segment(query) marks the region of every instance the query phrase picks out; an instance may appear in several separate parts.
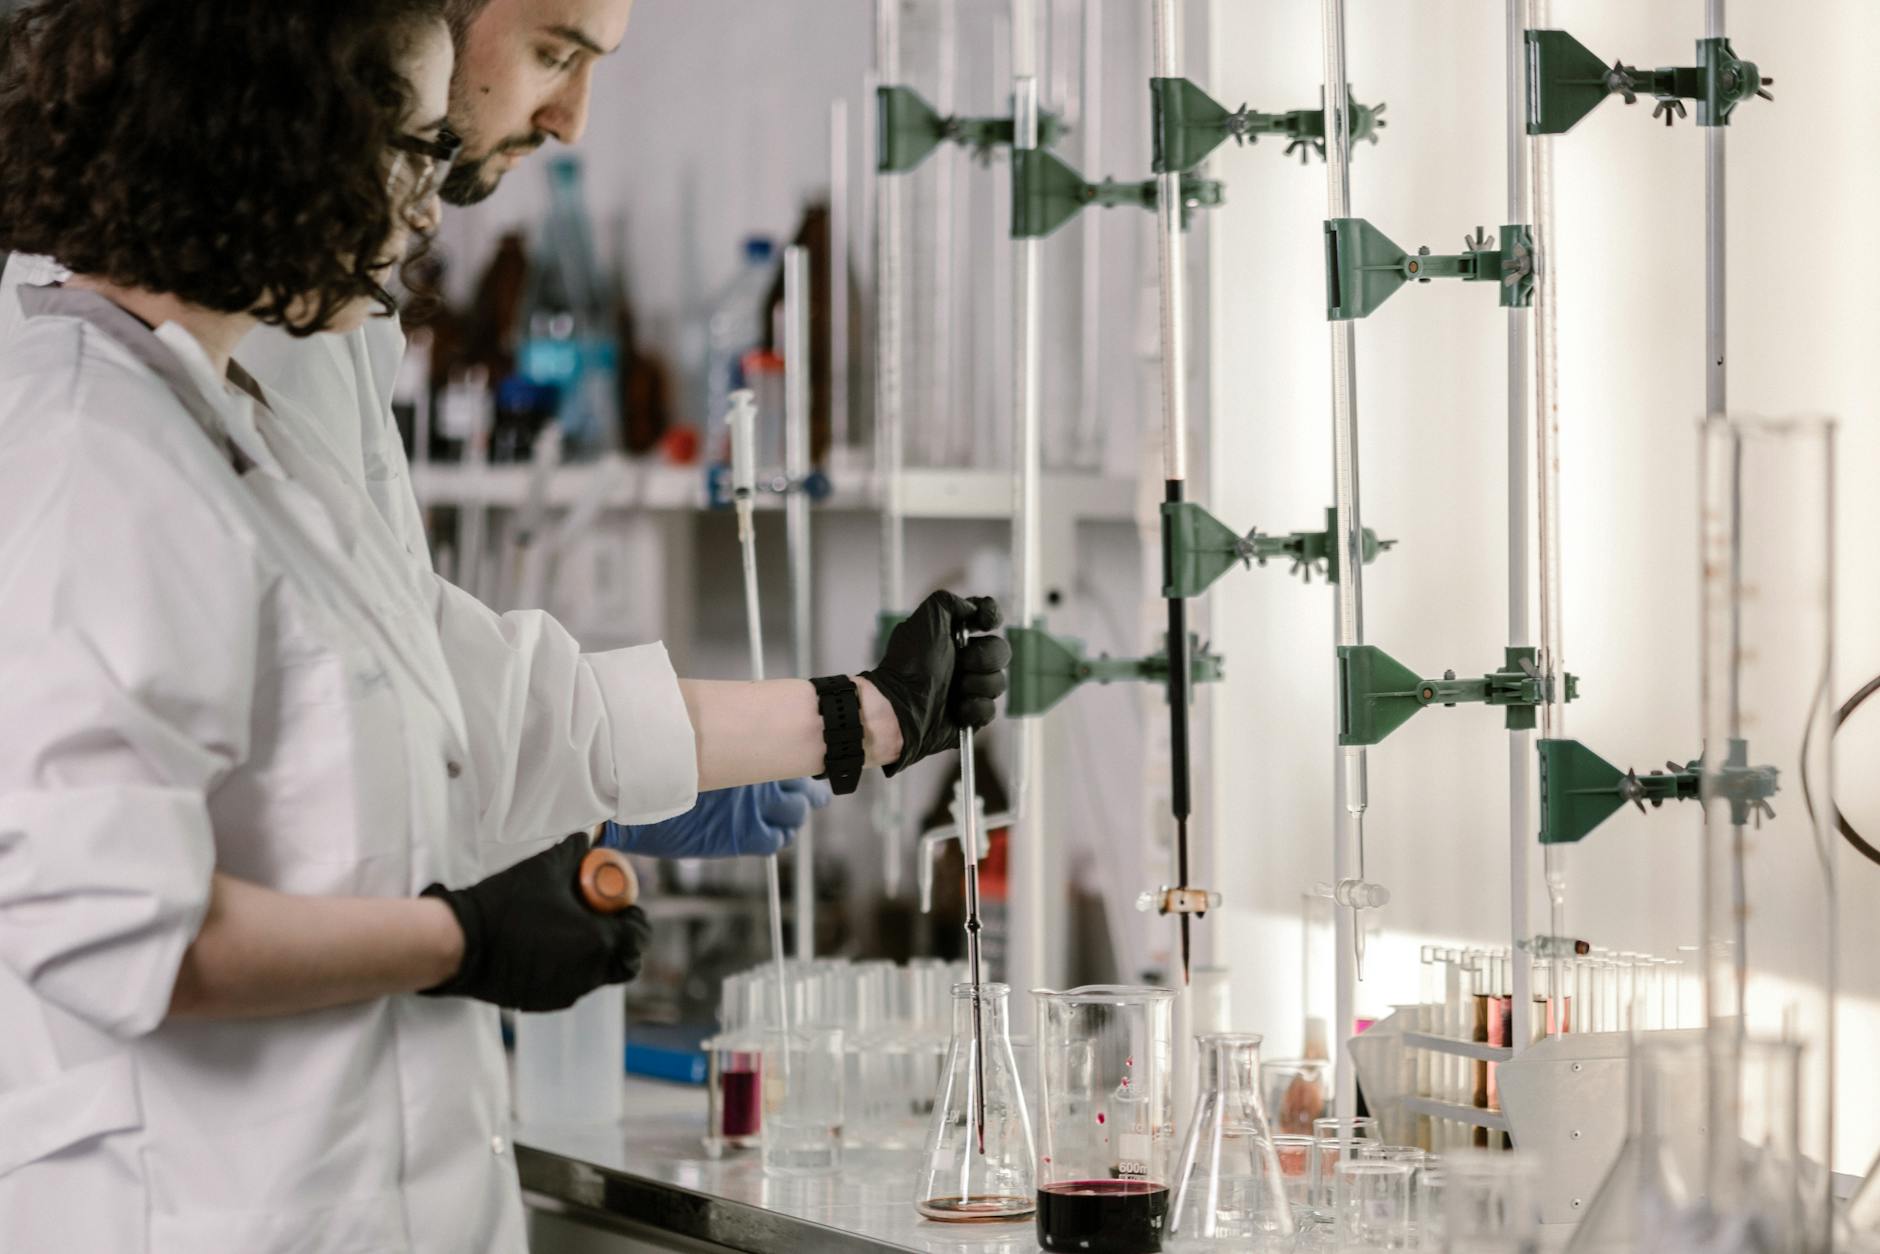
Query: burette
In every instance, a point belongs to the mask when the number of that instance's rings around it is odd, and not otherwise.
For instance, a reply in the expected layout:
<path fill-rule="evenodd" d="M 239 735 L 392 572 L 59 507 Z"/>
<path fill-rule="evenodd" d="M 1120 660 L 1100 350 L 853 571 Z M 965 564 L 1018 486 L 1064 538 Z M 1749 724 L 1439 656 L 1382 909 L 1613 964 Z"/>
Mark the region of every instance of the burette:
<path fill-rule="evenodd" d="M 766 678 L 753 515 L 756 486 L 755 445 L 756 404 L 753 392 L 739 389 L 730 396 L 732 408 L 727 421 L 731 438 L 731 476 L 740 543 L 750 668 L 753 681 L 761 682 Z M 776 1006 L 779 1028 L 785 1035 L 786 1047 L 781 1051 L 787 1068 L 790 1051 L 788 1047 L 789 1018 L 778 853 L 765 858 L 770 939 L 776 979 Z"/>
<path fill-rule="evenodd" d="M 1530 535 L 1528 477 L 1531 472 L 1527 423 L 1530 310 L 1517 307 L 1508 309 L 1507 348 L 1507 495 L 1508 647 L 1532 648 L 1528 571 Z M 1508 224 L 1530 224 L 1526 114 L 1526 0 L 1506 0 L 1506 176 Z M 1520 941 L 1530 937 L 1530 847 L 1534 837 L 1531 815 L 1532 728 L 1509 730 L 1510 935 Z M 1510 950 L 1513 1005 L 1531 1006 L 1531 951 L 1519 943 Z M 1518 1051 L 1529 1045 L 1530 1016 L 1525 1010 L 1511 1016 L 1509 1045 Z"/>
<path fill-rule="evenodd" d="M 1029 237 L 1013 239 L 1012 297 L 1013 331 L 1012 370 L 1014 421 L 1014 606 L 1008 622 L 1023 628 L 1038 627 L 1042 608 L 1040 487 L 1041 399 L 1039 373 L 1041 337 L 1041 239 Z M 1046 983 L 1046 831 L 1043 789 L 1038 783 L 1042 753 L 1042 715 L 1016 720 L 1012 799 L 1010 907 L 1011 955 L 1008 966 L 1015 988 Z M 1015 170 L 1019 151 L 1039 148 L 1040 99 L 1036 65 L 1036 10 L 1033 0 L 1012 0 L 1011 33 Z"/>
<path fill-rule="evenodd" d="M 807 680 L 814 674 L 811 498 L 807 487 L 811 469 L 811 378 L 810 319 L 811 289 L 808 248 L 794 244 L 783 251 L 783 292 L 786 401 L 784 431 L 784 480 L 787 548 L 790 573 L 793 660 L 796 677 Z M 806 962 L 814 958 L 815 926 L 815 844 L 813 819 L 806 818 L 796 837 L 795 921 L 797 958 Z"/>
<path fill-rule="evenodd" d="M 905 584 L 905 532 L 902 488 L 904 375 L 903 346 L 906 240 L 904 178 L 884 177 L 878 169 L 870 177 L 875 199 L 875 290 L 876 294 L 875 449 L 880 512 L 879 571 L 881 606 L 885 616 L 907 612 Z M 889 896 L 897 896 L 901 886 L 903 810 L 906 784 L 898 778 L 882 780 L 874 820 L 883 850 L 884 875 Z M 881 86 L 900 83 L 900 0 L 876 0 L 876 79 Z"/>
<path fill-rule="evenodd" d="M 1335 543 L 1339 546 L 1340 578 L 1336 586 L 1336 644 L 1342 648 L 1364 644 L 1362 519 L 1360 514 L 1358 421 L 1356 408 L 1355 327 L 1351 319 L 1330 320 L 1334 438 Z M 1344 0 L 1321 0 L 1328 219 L 1350 217 L 1349 91 L 1346 67 Z M 1339 746 L 1335 760 L 1333 870 L 1336 890 L 1364 880 L 1364 813 L 1368 802 L 1367 755 L 1364 746 Z M 1335 911 L 1336 971 L 1335 1017 L 1339 1056 L 1336 1113 L 1342 1119 L 1355 1114 L 1355 1079 L 1345 1046 L 1355 1021 L 1355 981 L 1361 977 L 1361 915 L 1355 903 Z M 1342 680 L 1334 699 L 1342 704 Z M 1333 726 L 1342 724 L 1342 711 Z"/>
<path fill-rule="evenodd" d="M 1553 136 L 1536 135 L 1529 142 L 1532 225 L 1537 292 L 1532 312 L 1534 367 L 1534 443 L 1538 521 L 1539 597 L 1538 666 L 1544 683 L 1539 715 L 1539 736 L 1547 740 L 1566 736 L 1561 585 L 1560 477 L 1556 257 L 1556 226 L 1554 218 Z M 1560 945 L 1567 934 L 1565 844 L 1544 845 L 1544 876 L 1549 907 L 1548 951 L 1552 956 L 1548 996 L 1554 1002 L 1556 1022 L 1560 1022 L 1567 962 Z M 1550 0 L 1527 0 L 1528 29 L 1550 28 Z"/>
<path fill-rule="evenodd" d="M 1164 441 L 1165 501 L 1173 506 L 1184 501 L 1187 470 L 1187 418 L 1185 317 L 1186 284 L 1181 170 L 1173 170 L 1157 175 L 1157 230 L 1160 279 L 1160 336 Z M 1188 829 L 1191 809 L 1190 700 L 1190 663 L 1185 599 L 1179 594 L 1167 596 L 1168 699 L 1171 719 L 1171 808 L 1176 827 L 1177 881 L 1185 896 L 1190 880 Z M 1153 0 L 1155 75 L 1168 80 L 1179 76 L 1175 0 Z M 1182 985 L 1188 986 L 1191 964 L 1191 915 L 1185 907 L 1179 914 Z M 1164 522 L 1165 581 L 1173 588 L 1172 555 L 1169 520 Z"/>

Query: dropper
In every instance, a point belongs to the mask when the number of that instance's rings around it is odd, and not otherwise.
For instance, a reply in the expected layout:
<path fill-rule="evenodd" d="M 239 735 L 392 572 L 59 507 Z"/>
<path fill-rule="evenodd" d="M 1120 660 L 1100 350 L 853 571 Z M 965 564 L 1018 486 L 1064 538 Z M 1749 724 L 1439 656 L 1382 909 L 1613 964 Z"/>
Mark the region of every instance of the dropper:
<path fill-rule="evenodd" d="M 751 674 L 754 681 L 764 681 L 765 669 L 753 516 L 756 481 L 755 435 L 756 403 L 752 390 L 737 390 L 730 395 L 732 408 L 727 420 L 731 439 L 731 472 L 733 499 L 738 521 Z M 785 1035 L 781 1053 L 787 1075 L 790 1063 L 788 999 L 782 925 L 782 909 L 778 853 L 766 857 L 769 928 L 776 980 L 776 1006 L 779 1030 Z"/>
<path fill-rule="evenodd" d="M 965 869 L 966 913 L 965 927 L 972 1000 L 974 1067 L 971 1081 L 978 1153 L 985 1154 L 985 1053 L 982 1017 L 981 927 L 979 893 L 979 806 L 976 784 L 975 733 L 971 725 L 962 725 L 959 736 L 960 768 L 961 773 L 960 830 Z M 956 632 L 956 644 L 963 649 L 967 639 L 965 629 Z"/>

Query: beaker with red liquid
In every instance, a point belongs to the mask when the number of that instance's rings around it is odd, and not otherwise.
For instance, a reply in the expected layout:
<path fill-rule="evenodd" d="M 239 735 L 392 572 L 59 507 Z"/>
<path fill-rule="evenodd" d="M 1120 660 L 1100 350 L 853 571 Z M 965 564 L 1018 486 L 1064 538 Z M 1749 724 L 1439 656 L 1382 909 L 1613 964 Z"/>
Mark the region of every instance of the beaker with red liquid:
<path fill-rule="evenodd" d="M 1173 989 L 1102 985 L 1064 991 L 1034 990 L 1038 1026 L 1039 1082 L 1037 1232 L 1043 1249 L 1087 1254 L 1158 1254 L 1168 1222 L 1173 1144 L 1172 1025 Z"/>

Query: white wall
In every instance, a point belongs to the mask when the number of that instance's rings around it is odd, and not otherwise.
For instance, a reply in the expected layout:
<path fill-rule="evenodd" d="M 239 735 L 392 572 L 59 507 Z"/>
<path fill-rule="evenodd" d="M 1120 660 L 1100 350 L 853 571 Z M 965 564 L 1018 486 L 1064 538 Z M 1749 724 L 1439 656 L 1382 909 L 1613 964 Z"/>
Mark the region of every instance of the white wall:
<path fill-rule="evenodd" d="M 1557 145 L 1566 660 L 1586 680 L 1568 731 L 1621 766 L 1695 754 L 1698 738 L 1695 418 L 1703 411 L 1702 135 L 1688 121 L 1671 132 L 1612 100 Z M 1746 105 L 1730 130 L 1731 409 L 1748 414 L 1826 413 L 1840 418 L 1839 696 L 1880 670 L 1879 602 L 1866 541 L 1880 518 L 1863 473 L 1880 451 L 1880 415 L 1868 366 L 1880 319 L 1870 300 L 1880 266 L 1859 238 L 1880 190 L 1880 107 L 1856 83 L 1880 36 L 1880 12 L 1857 0 L 1805 5 L 1734 5 L 1733 45 L 1776 77 L 1777 102 Z M 1490 288 L 1446 282 L 1403 290 L 1357 330 L 1365 523 L 1405 542 L 1366 574 L 1368 639 L 1425 674 L 1479 674 L 1497 665 L 1506 637 L 1504 317 Z M 1216 709 L 1218 876 L 1232 903 L 1215 922 L 1220 951 L 1260 956 L 1236 966 L 1236 1015 L 1286 1053 L 1300 1041 L 1300 892 L 1331 875 L 1332 603 L 1326 588 L 1298 589 L 1271 570 L 1229 578 L 1211 594 L 1216 638 L 1233 665 Z M 1330 496 L 1329 359 L 1323 313 L 1323 166 L 1300 170 L 1261 146 L 1215 160 L 1235 194 L 1215 227 L 1213 509 L 1234 525 L 1284 529 L 1314 522 Z M 1348 17 L 1350 76 L 1359 100 L 1390 102 L 1383 145 L 1356 152 L 1352 208 L 1402 245 L 1454 253 L 1468 230 L 1504 220 L 1503 6 L 1484 0 L 1433 0 L 1413 6 L 1352 0 Z M 1394 890 L 1358 1001 L 1361 1014 L 1415 999 L 1417 938 L 1507 944 L 1506 734 L 1494 713 L 1467 707 L 1425 712 L 1371 754 L 1370 875 Z M 1572 854 L 1568 928 L 1612 948 L 1668 953 L 1696 939 L 1699 824 L 1694 811 L 1618 815 Z M 1880 868 L 1849 855 L 1841 859 L 1843 1013 L 1837 1168 L 1863 1171 L 1880 1137 L 1871 1062 L 1879 1035 Z M 1314 98 L 1320 79 L 1319 6 L 1306 0 L 1215 3 L 1214 95 L 1271 111 Z M 1555 21 L 1599 54 L 1645 65 L 1689 63 L 1703 5 L 1584 0 L 1555 5 Z M 1864 763 L 1880 732 L 1851 726 L 1842 743 L 1842 809 L 1880 828 L 1880 792 Z"/>

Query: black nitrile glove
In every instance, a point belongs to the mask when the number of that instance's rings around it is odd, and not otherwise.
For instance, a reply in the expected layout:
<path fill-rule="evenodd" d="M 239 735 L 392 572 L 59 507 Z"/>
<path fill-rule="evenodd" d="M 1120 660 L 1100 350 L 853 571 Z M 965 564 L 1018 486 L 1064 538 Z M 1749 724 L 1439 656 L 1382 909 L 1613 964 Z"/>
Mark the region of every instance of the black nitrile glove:
<path fill-rule="evenodd" d="M 942 591 L 929 596 L 908 619 L 892 630 L 883 660 L 875 670 L 862 672 L 890 702 L 902 732 L 904 748 L 900 759 L 883 770 L 889 776 L 930 755 L 957 748 L 960 727 L 983 728 L 995 718 L 997 700 L 1005 693 L 1012 649 L 1002 637 L 974 635 L 963 647 L 955 641 L 958 631 L 994 632 L 1001 624 L 1000 610 L 993 598 L 964 598 Z"/>
<path fill-rule="evenodd" d="M 590 846 L 586 833 L 575 833 L 551 848 L 464 889 L 452 890 L 433 883 L 421 895 L 441 898 L 453 911 L 465 937 L 464 959 L 456 976 L 424 993 L 428 995 L 468 997 L 523 1011 L 552 1011 L 566 1008 L 602 985 L 626 983 L 638 976 L 642 953 L 651 939 L 650 922 L 637 906 L 608 916 L 589 910 L 579 892 L 579 869 Z"/>

